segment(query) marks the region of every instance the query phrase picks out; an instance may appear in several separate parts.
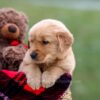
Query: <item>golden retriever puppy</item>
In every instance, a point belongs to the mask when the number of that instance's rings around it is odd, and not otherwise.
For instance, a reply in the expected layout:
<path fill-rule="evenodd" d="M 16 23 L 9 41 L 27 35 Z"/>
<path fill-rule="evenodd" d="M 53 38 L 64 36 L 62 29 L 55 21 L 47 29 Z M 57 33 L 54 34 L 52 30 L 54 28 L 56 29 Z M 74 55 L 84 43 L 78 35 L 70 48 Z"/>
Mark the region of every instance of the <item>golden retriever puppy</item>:
<path fill-rule="evenodd" d="M 34 89 L 38 89 L 41 85 L 42 86 L 47 88 L 53 86 L 58 78 L 65 73 L 69 73 L 72 74 L 75 67 L 75 60 L 74 55 L 72 49 L 73 40 L 73 36 L 69 30 L 65 26 L 62 22 L 52 19 L 46 19 L 37 23 L 31 28 L 29 32 L 29 36 L 28 41 L 29 39 L 29 45 L 30 47 L 27 52 L 20 67 L 19 71 L 22 71 L 27 74 L 26 75 L 28 84 Z"/>

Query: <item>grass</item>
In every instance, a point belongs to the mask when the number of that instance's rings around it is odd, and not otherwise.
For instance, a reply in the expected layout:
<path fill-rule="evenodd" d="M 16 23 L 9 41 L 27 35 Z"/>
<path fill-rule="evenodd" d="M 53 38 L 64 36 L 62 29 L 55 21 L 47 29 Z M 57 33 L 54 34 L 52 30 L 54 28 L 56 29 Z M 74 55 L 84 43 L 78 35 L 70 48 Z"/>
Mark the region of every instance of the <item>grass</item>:
<path fill-rule="evenodd" d="M 70 29 L 73 34 L 75 38 L 75 42 L 73 46 L 73 48 L 75 55 L 77 64 L 73 79 L 72 90 L 74 100 L 98 100 L 100 97 L 100 89 L 99 85 L 100 81 L 100 66 L 99 62 L 100 56 L 100 45 L 99 47 L 100 39 L 100 11 L 90 11 L 78 10 L 55 7 L 43 6 L 33 4 L 30 2 L 26 0 L 1 0 L 0 3 L 0 7 L 12 7 L 25 12 L 29 17 L 29 27 L 30 27 L 35 23 L 42 19 L 47 18 L 52 18 L 60 20 Z M 27 40 L 27 34 L 26 36 L 26 42 Z"/>

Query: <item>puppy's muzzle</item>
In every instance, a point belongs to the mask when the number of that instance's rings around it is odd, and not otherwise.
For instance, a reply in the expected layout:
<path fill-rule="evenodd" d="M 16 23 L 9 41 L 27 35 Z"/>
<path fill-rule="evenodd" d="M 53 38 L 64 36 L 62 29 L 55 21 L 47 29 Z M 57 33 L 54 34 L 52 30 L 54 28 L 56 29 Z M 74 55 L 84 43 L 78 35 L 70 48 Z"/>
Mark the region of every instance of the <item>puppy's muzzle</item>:
<path fill-rule="evenodd" d="M 36 52 L 32 52 L 30 55 L 33 60 L 36 59 L 38 54 Z"/>

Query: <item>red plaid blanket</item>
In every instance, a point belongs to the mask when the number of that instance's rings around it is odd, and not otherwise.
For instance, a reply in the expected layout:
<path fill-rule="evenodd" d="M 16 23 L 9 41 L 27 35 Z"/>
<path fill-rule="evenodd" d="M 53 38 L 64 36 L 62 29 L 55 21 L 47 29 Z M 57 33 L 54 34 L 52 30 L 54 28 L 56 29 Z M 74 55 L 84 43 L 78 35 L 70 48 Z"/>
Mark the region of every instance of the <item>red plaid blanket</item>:
<path fill-rule="evenodd" d="M 72 79 L 70 75 L 66 74 L 62 75 L 57 81 L 53 87 L 46 89 L 42 87 L 38 90 L 34 90 L 27 85 L 26 80 L 27 80 L 25 74 L 21 72 L 4 70 L 1 70 L 0 73 L 0 100 L 58 100 L 68 87 L 71 81 L 71 79 Z"/>

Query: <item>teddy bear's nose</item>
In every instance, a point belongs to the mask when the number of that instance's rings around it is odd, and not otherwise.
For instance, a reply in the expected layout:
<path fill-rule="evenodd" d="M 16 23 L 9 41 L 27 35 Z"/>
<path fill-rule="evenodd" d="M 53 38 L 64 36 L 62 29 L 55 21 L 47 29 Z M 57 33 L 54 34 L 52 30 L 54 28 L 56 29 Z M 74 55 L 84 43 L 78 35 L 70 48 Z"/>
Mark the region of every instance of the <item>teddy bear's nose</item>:
<path fill-rule="evenodd" d="M 9 26 L 8 27 L 8 31 L 12 33 L 16 33 L 17 29 L 15 26 L 11 25 Z"/>

